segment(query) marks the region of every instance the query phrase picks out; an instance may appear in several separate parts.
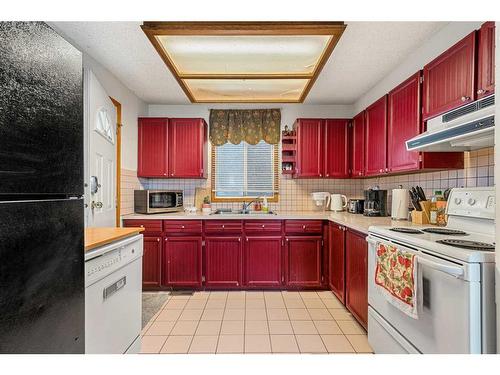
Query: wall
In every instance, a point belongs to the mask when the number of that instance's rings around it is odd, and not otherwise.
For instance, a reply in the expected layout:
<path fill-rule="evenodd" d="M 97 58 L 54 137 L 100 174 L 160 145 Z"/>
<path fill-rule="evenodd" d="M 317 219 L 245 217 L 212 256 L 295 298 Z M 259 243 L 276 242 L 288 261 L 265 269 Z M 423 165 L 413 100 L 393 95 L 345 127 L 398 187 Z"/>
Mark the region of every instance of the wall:
<path fill-rule="evenodd" d="M 425 65 L 474 30 L 479 29 L 483 22 L 450 22 L 425 42 L 421 47 L 417 49 L 397 67 L 390 73 L 364 94 L 354 105 L 353 109 L 355 114 L 360 112 L 419 70 Z"/>
<path fill-rule="evenodd" d="M 495 275 L 496 285 L 497 327 L 497 353 L 500 353 L 500 248 L 496 247 L 496 264 Z M 500 33 L 498 29 L 499 24 L 496 21 L 496 34 L 495 39 L 497 47 L 495 51 L 495 61 L 497 62 L 495 68 L 495 77 L 500 77 L 500 64 L 498 63 L 500 60 L 500 42 Z M 495 185 L 499 187 L 500 181 L 500 153 L 496 152 L 494 157 L 495 159 Z M 496 243 L 500 244 L 500 210 L 496 209 Z M 500 144 L 500 130 L 495 126 L 495 145 Z M 496 104 L 496 118 L 500 118 L 500 105 Z M 500 193 L 499 189 L 496 189 L 496 202 L 500 202 Z"/>

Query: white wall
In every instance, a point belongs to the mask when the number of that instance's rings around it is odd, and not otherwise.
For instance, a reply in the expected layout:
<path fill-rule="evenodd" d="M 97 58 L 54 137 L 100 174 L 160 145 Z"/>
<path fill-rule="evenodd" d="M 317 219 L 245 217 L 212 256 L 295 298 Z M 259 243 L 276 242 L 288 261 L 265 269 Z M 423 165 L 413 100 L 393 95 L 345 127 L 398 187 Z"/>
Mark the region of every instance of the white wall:
<path fill-rule="evenodd" d="M 116 100 L 120 102 L 122 106 L 122 168 L 137 171 L 137 119 L 138 117 L 147 115 L 147 104 L 141 100 L 108 70 L 105 67 L 95 60 L 70 38 L 65 35 L 55 24 L 49 22 L 48 24 L 83 53 L 83 67 L 91 69 L 108 94 Z"/>
<path fill-rule="evenodd" d="M 500 353 L 500 249 L 497 245 L 496 252 L 496 294 L 497 316 L 497 353 Z M 496 244 L 500 244 L 500 209 L 498 208 L 500 203 L 500 192 L 497 187 L 496 192 Z M 496 42 L 495 57 L 496 64 L 495 69 L 495 77 L 500 77 L 500 64 L 498 63 L 500 58 L 500 33 L 497 28 L 495 38 Z M 495 149 L 495 186 L 500 186 L 500 154 L 496 146 Z M 495 125 L 495 145 L 496 145 L 500 145 L 500 130 Z M 500 118 L 500 105 L 496 104 L 496 118 Z M 495 26 L 499 26 L 498 21 Z"/>
<path fill-rule="evenodd" d="M 426 64 L 431 61 L 454 44 L 474 30 L 479 29 L 483 22 L 451 22 L 435 34 L 430 37 L 424 44 L 417 49 L 406 59 L 388 75 L 386 76 L 360 98 L 356 102 L 353 109 L 355 114 L 360 112 L 419 70 Z"/>
<path fill-rule="evenodd" d="M 296 119 L 300 117 L 329 118 L 351 118 L 353 113 L 351 105 L 317 105 L 295 104 L 257 104 L 253 105 L 245 104 L 220 104 L 215 103 L 211 104 L 168 105 L 149 105 L 149 116 L 182 117 L 202 117 L 209 123 L 209 113 L 210 109 L 224 109 L 271 108 L 281 108 L 281 122 L 283 128 L 287 124 L 290 128 Z"/>

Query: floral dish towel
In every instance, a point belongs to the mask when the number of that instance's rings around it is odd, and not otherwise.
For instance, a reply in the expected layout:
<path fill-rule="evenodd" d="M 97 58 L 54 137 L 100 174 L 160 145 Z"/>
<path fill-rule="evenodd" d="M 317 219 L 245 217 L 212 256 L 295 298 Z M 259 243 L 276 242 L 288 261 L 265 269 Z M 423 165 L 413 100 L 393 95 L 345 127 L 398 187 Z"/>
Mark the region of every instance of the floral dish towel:
<path fill-rule="evenodd" d="M 415 255 L 409 252 L 400 249 L 394 246 L 381 243 L 377 243 L 376 252 L 376 261 L 375 282 L 377 288 L 386 299 L 390 303 L 409 316 L 418 320 L 417 305 L 417 264 Z"/>

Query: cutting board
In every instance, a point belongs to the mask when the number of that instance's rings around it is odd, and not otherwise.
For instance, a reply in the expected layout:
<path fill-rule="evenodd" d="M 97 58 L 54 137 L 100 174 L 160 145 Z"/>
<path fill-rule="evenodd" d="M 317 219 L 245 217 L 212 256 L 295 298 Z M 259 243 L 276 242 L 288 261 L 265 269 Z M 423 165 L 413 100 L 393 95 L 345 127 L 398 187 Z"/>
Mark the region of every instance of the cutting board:
<path fill-rule="evenodd" d="M 196 208 L 200 210 L 201 210 L 203 202 L 203 200 L 205 196 L 209 196 L 210 198 L 210 188 L 208 187 L 202 188 L 204 187 L 196 187 L 195 190 L 195 201 L 194 203 Z"/>

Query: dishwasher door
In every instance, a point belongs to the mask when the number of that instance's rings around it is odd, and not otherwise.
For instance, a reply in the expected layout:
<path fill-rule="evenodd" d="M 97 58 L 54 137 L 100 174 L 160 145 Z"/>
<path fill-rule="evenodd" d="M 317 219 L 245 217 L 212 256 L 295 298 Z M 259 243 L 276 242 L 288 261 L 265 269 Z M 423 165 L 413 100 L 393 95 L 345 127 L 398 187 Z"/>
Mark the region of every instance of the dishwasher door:
<path fill-rule="evenodd" d="M 425 354 L 430 353 L 455 354 L 464 353 L 481 353 L 481 309 L 480 282 L 475 278 L 479 273 L 479 265 L 445 259 L 421 250 L 398 244 L 370 235 L 367 240 L 369 245 L 368 256 L 368 299 L 370 307 L 414 347 L 420 352 Z M 375 285 L 376 247 L 378 243 L 396 246 L 402 250 L 415 254 L 417 259 L 419 284 L 418 319 L 413 319 L 388 302 L 378 290 L 379 286 Z M 368 337 L 376 337 L 370 334 L 370 324 L 368 328 Z M 378 347 L 377 343 L 371 343 L 373 347 Z"/>
<path fill-rule="evenodd" d="M 97 354 L 120 354 L 125 353 L 138 337 L 141 331 L 142 301 L 142 257 L 139 257 L 126 265 L 86 288 L 85 295 L 85 314 L 86 318 L 85 327 L 85 352 Z"/>

